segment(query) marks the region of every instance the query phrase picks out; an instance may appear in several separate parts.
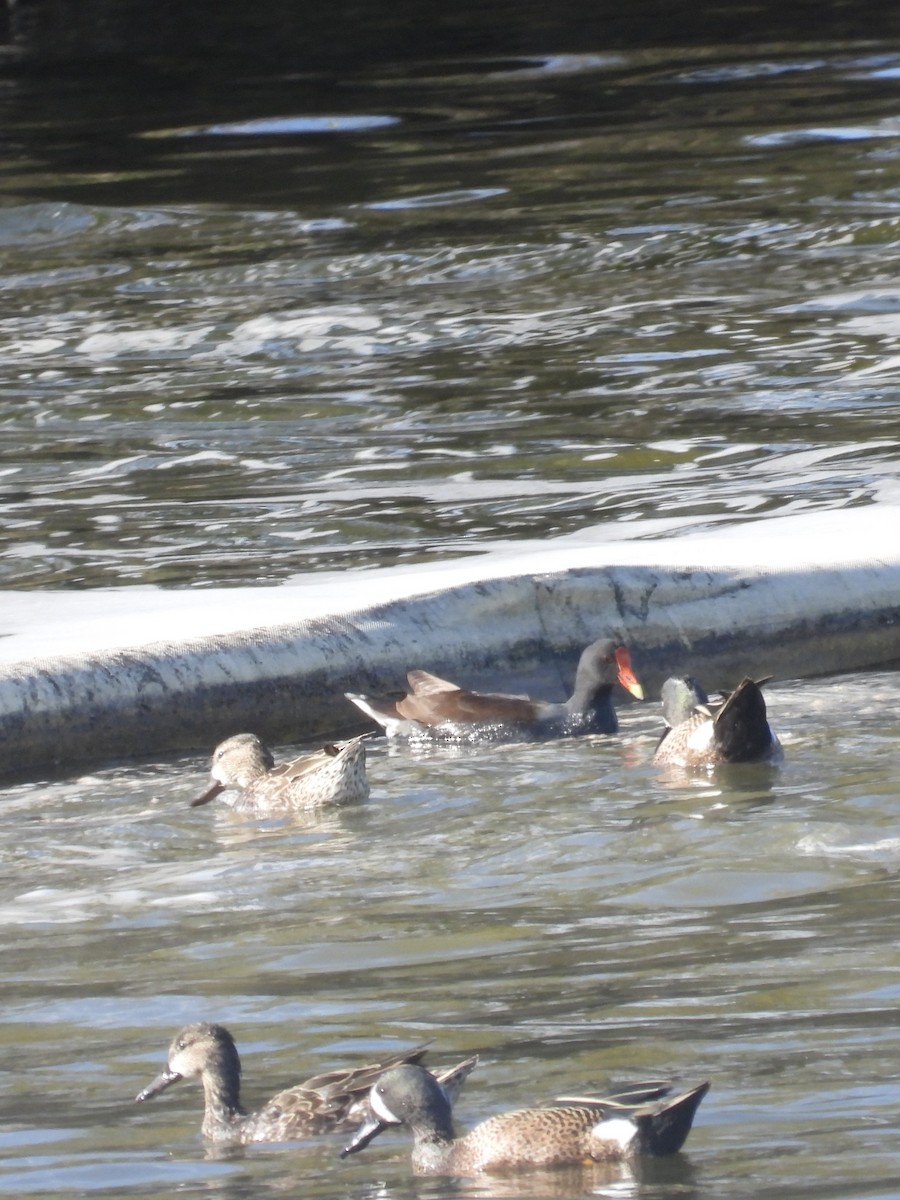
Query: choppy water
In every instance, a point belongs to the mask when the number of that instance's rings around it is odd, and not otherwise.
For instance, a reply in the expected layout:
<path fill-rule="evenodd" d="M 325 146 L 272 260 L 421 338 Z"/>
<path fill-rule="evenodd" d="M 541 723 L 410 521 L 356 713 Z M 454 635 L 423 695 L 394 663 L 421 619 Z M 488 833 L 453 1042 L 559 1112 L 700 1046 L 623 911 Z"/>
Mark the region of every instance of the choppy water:
<path fill-rule="evenodd" d="M 802 509 L 872 504 L 897 472 L 898 46 L 817 44 L 422 64 L 307 85 L 279 79 L 240 85 L 227 97 L 160 90 L 131 108 L 100 107 L 89 89 L 16 81 L 0 99 L 13 147 L 0 168 L 0 386 L 2 501 L 0 587 L 33 589 L 274 582 L 308 570 L 436 560 L 509 541 L 662 514 L 695 526 Z M 670 780 L 648 766 L 658 719 L 648 707 L 623 714 L 623 737 L 422 758 L 372 745 L 373 802 L 308 827 L 241 823 L 223 811 L 187 809 L 206 765 L 193 760 L 120 764 L 92 774 L 2 789 L 0 944 L 3 966 L 0 1192 L 10 1195 L 418 1196 L 559 1194 L 868 1197 L 898 1195 L 898 682 L 886 673 L 769 686 L 772 717 L 787 746 L 785 767 L 713 780 Z M 321 1069 L 433 1037 L 438 1061 L 483 1053 L 458 1110 L 464 1123 L 541 1096 L 659 1073 L 714 1081 L 684 1158 L 627 1177 L 485 1184 L 411 1180 L 400 1134 L 341 1164 L 336 1141 L 208 1156 L 198 1139 L 199 1096 L 187 1085 L 142 1108 L 132 1105 L 179 1024 L 206 1016 L 229 1024 L 243 1049 L 248 1103 Z M 328 128 L 225 128 L 234 122 L 340 117 Z"/>
<path fill-rule="evenodd" d="M 898 462 L 893 358 L 900 302 L 894 255 L 900 229 L 896 54 L 876 51 L 769 49 L 570 56 L 481 64 L 476 60 L 370 72 L 338 85 L 247 84 L 215 110 L 165 89 L 102 122 L 79 91 L 66 95 L 68 123 L 20 133 L 22 148 L 2 168 L 0 374 L 4 398 L 2 587 L 184 586 L 284 579 L 304 570 L 442 559 L 489 543 L 662 514 L 693 523 L 871 501 Z M 23 124 L 35 99 L 25 86 L 5 102 L 11 122 Z M 227 123 L 252 111 L 275 120 L 269 133 Z M 286 120 L 344 116 L 331 133 Z"/>
<path fill-rule="evenodd" d="M 659 716 L 636 705 L 623 714 L 623 736 L 428 756 L 372 745 L 372 802 L 304 826 L 239 821 L 225 808 L 189 809 L 206 769 L 197 761 L 114 768 L 69 781 L 9 788 L 3 802 L 9 837 L 0 853 L 5 1000 L 0 1026 L 6 1064 L 3 1191 L 10 1195 L 95 1192 L 248 1195 L 280 1191 L 325 1196 L 584 1194 L 581 1178 L 502 1185 L 410 1182 L 403 1135 L 385 1136 L 355 1160 L 338 1161 L 339 1136 L 299 1147 L 206 1155 L 198 1137 L 200 1094 L 188 1083 L 141 1108 L 131 1098 L 156 1073 L 174 1029 L 201 1016 L 228 1022 L 244 1050 L 245 1095 L 250 1104 L 322 1068 L 431 1038 L 439 1061 L 478 1051 L 485 1061 L 468 1083 L 458 1114 L 467 1122 L 530 1100 L 623 1078 L 663 1074 L 714 1081 L 682 1161 L 651 1165 L 642 1184 L 616 1171 L 601 1195 L 891 1195 L 896 1177 L 896 1025 L 900 843 L 895 820 L 899 758 L 894 675 L 770 686 L 770 713 L 787 746 L 784 768 L 746 768 L 718 779 L 669 777 L 649 765 Z"/>

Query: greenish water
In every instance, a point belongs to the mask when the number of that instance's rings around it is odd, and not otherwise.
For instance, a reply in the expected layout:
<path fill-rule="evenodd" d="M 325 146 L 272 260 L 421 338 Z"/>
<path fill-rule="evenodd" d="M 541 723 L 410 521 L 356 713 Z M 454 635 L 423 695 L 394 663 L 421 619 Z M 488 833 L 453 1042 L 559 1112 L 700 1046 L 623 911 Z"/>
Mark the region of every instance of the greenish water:
<path fill-rule="evenodd" d="M 488 1183 L 411 1180 L 403 1134 L 386 1135 L 354 1160 L 339 1162 L 340 1135 L 293 1147 L 206 1153 L 198 1136 L 201 1102 L 196 1085 L 184 1084 L 149 1104 L 135 1107 L 132 1096 L 159 1070 L 170 1037 L 181 1024 L 201 1017 L 228 1022 L 243 1049 L 246 1100 L 252 1105 L 315 1072 L 432 1038 L 439 1063 L 477 1052 L 484 1058 L 457 1107 L 464 1124 L 533 1100 L 650 1074 L 714 1082 L 683 1156 L 637 1173 L 613 1172 L 599 1194 L 666 1196 L 878 1196 L 896 1174 L 897 867 L 898 726 L 884 702 L 897 694 L 893 674 L 769 686 L 770 717 L 785 741 L 787 763 L 778 771 L 746 769 L 715 779 L 660 775 L 649 763 L 660 718 L 637 705 L 623 713 L 623 736 L 430 756 L 371 747 L 371 803 L 304 826 L 239 821 L 225 808 L 189 809 L 206 767 L 196 760 L 113 768 L 63 783 L 22 785 L 4 792 L 5 823 L 19 832 L 0 851 L 5 994 L 0 1030 L 5 1066 L 1 1189 L 5 1194 L 254 1195 L 291 1191 L 320 1196 L 582 1195 L 594 1187 L 579 1175 Z"/>
<path fill-rule="evenodd" d="M 602 523 L 675 516 L 687 530 L 792 511 L 874 505 L 897 480 L 898 45 L 799 42 L 508 59 L 460 58 L 362 70 L 346 78 L 236 80 L 231 90 L 169 87 L 110 98 L 77 81 L 9 80 L 0 101 L 10 148 L 0 167 L 0 502 L 0 588 L 36 590 L 273 583 L 310 571 L 430 561 Z M 739 772 L 721 780 L 668 778 L 649 766 L 659 716 L 629 707 L 620 738 L 429 757 L 371 747 L 372 803 L 306 827 L 244 824 L 221 811 L 187 808 L 206 767 L 196 759 L 113 764 L 98 772 L 2 789 L 0 1191 L 13 1196 L 294 1195 L 402 1200 L 414 1196 L 880 1197 L 897 1195 L 898 677 L 889 671 L 814 682 L 775 681 L 766 691 L 788 760 L 778 773 Z M 207 1017 L 230 1025 L 243 1051 L 249 1104 L 317 1071 L 432 1037 L 437 1062 L 482 1053 L 458 1108 L 463 1124 L 544 1096 L 659 1073 L 714 1082 L 683 1157 L 629 1176 L 484 1183 L 412 1180 L 401 1134 L 342 1164 L 338 1141 L 211 1155 L 199 1141 L 199 1095 L 186 1085 L 143 1107 L 132 1104 L 180 1024 Z M 254 129 L 221 127 L 264 118 L 294 123 Z"/>

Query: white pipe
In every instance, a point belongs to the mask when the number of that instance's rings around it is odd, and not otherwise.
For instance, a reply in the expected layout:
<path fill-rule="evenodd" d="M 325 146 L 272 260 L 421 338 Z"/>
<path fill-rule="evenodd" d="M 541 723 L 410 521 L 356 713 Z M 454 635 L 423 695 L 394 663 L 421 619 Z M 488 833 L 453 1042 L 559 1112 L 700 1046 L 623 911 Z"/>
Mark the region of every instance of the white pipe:
<path fill-rule="evenodd" d="M 406 668 L 419 665 L 469 684 L 559 698 L 567 691 L 582 646 L 605 633 L 625 639 L 650 695 L 670 672 L 692 670 L 710 689 L 735 683 L 744 673 L 796 677 L 883 666 L 900 659 L 900 504 L 884 504 L 751 522 L 666 538 L 666 521 L 601 527 L 551 542 L 527 543 L 436 565 L 309 575 L 279 587 L 178 591 L 0 592 L 0 727 L 5 773 L 41 770 L 53 764 L 210 747 L 226 735 L 248 729 L 273 740 L 302 741 L 359 728 L 358 715 L 343 697 L 344 690 L 382 692 L 403 687 Z"/>

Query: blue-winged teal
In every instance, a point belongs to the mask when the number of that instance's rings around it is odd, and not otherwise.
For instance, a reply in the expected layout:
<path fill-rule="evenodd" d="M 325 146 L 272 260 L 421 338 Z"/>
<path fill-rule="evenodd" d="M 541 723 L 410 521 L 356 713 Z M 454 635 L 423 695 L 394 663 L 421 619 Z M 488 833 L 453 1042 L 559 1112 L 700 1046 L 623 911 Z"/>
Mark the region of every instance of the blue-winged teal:
<path fill-rule="evenodd" d="M 166 1068 L 135 1097 L 137 1102 L 148 1100 L 178 1081 L 199 1077 L 204 1091 L 205 1111 L 200 1133 L 212 1141 L 227 1142 L 284 1141 L 351 1127 L 367 1117 L 367 1097 L 374 1082 L 385 1070 L 399 1064 L 419 1063 L 427 1053 L 424 1045 L 386 1057 L 379 1063 L 323 1073 L 275 1095 L 258 1111 L 248 1115 L 240 1101 L 241 1063 L 234 1040 L 228 1029 L 215 1023 L 199 1022 L 182 1028 L 169 1045 Z M 442 1086 L 454 1097 L 479 1059 L 472 1057 L 438 1074 Z"/>
<path fill-rule="evenodd" d="M 719 704 L 708 704 L 702 689 L 689 677 L 668 679 L 663 688 L 663 710 L 668 726 L 655 751 L 653 763 L 690 767 L 708 767 L 728 763 L 780 762 L 783 756 L 780 742 L 769 726 L 765 702 L 761 689 L 766 679 L 755 681 L 747 677 Z"/>
<path fill-rule="evenodd" d="M 676 1153 L 686 1141 L 698 1106 L 711 1085 L 706 1083 L 668 1099 L 668 1084 L 639 1085 L 636 1089 L 611 1097 L 577 1097 L 560 1099 L 547 1106 L 504 1113 L 487 1119 L 461 1138 L 454 1138 L 451 1101 L 434 1077 L 417 1065 L 405 1064 L 388 1069 L 372 1087 L 369 1098 L 371 1119 L 363 1124 L 342 1152 L 342 1157 L 361 1150 L 388 1125 L 405 1124 L 413 1134 L 412 1166 L 418 1174 L 469 1175 L 601 1162 L 624 1162 L 640 1155 L 667 1155 Z"/>
<path fill-rule="evenodd" d="M 387 736 L 482 741 L 536 740 L 583 734 L 615 733 L 618 727 L 612 696 L 613 687 L 617 681 L 639 700 L 644 694 L 632 668 L 628 650 L 609 639 L 602 639 L 589 645 L 580 656 L 572 697 L 562 704 L 503 694 L 468 691 L 423 670 L 411 670 L 407 677 L 411 691 L 400 699 L 377 699 L 347 692 L 347 697 L 386 731 Z"/>
<path fill-rule="evenodd" d="M 210 786 L 190 803 L 194 806 L 206 804 L 221 792 L 226 792 L 225 800 L 237 813 L 256 816 L 278 816 L 361 801 L 369 795 L 364 739 L 357 738 L 344 743 L 326 745 L 320 750 L 276 766 L 270 751 L 256 735 L 242 732 L 217 745 L 212 758 Z"/>

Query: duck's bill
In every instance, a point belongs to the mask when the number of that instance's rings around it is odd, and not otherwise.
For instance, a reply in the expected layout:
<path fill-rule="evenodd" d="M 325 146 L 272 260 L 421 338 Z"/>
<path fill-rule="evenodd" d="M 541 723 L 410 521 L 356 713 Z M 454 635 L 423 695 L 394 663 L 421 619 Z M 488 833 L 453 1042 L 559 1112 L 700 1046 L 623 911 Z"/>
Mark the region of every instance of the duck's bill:
<path fill-rule="evenodd" d="M 615 653 L 618 669 L 618 679 L 622 686 L 637 699 L 644 700 L 644 695 L 643 689 L 635 674 L 631 665 L 630 655 L 625 647 L 619 647 Z"/>
<path fill-rule="evenodd" d="M 153 1097 L 181 1079 L 183 1077 L 167 1067 L 146 1087 L 138 1093 L 135 1099 L 136 1102 L 143 1102 Z"/>
<path fill-rule="evenodd" d="M 220 792 L 224 790 L 224 785 L 217 780 L 213 780 L 205 791 L 191 801 L 189 806 L 194 807 L 204 805 L 208 803 L 216 797 Z"/>
<path fill-rule="evenodd" d="M 341 1158 L 346 1157 L 363 1149 L 388 1126 L 388 1123 L 375 1118 L 371 1118 L 362 1124 L 345 1147 L 341 1150 Z"/>

